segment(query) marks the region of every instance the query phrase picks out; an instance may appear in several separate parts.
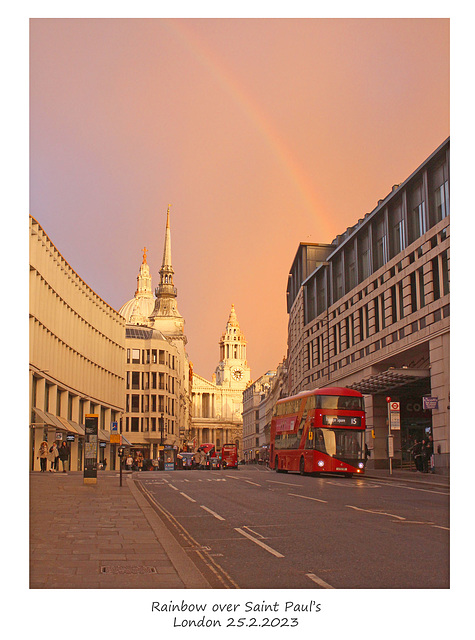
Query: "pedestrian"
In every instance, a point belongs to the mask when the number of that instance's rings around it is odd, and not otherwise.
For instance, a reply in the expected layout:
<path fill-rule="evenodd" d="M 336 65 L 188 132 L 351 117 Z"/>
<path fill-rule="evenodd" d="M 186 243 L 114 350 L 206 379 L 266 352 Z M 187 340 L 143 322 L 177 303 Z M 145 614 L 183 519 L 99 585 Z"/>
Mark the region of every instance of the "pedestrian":
<path fill-rule="evenodd" d="M 423 468 L 422 467 L 422 446 L 420 442 L 418 442 L 417 437 L 414 442 L 414 444 L 412 448 L 412 455 L 415 463 L 416 469 L 416 471 L 421 472 L 422 472 Z"/>
<path fill-rule="evenodd" d="M 49 450 L 49 455 L 48 457 L 50 461 L 50 472 L 51 472 L 55 473 L 57 471 L 59 458 L 59 454 L 56 442 L 53 442 L 53 443 Z"/>
<path fill-rule="evenodd" d="M 66 441 L 63 441 L 60 446 L 58 451 L 59 457 L 62 463 L 63 473 L 67 473 L 69 469 L 69 464 L 70 448 Z"/>
<path fill-rule="evenodd" d="M 107 460 L 105 457 L 102 464 L 103 464 L 103 470 L 106 470 L 107 464 Z"/>
<path fill-rule="evenodd" d="M 433 440 L 433 436 L 429 435 L 428 441 L 427 448 L 430 464 L 430 473 L 434 473 L 434 455 Z"/>
<path fill-rule="evenodd" d="M 143 463 L 143 454 L 140 452 L 139 451 L 136 457 L 135 462 L 138 471 L 142 471 Z"/>
<path fill-rule="evenodd" d="M 43 441 L 40 445 L 38 452 L 37 460 L 39 457 L 40 463 L 40 471 L 42 472 L 46 472 L 47 468 L 48 450 L 47 442 Z"/>
<path fill-rule="evenodd" d="M 428 473 L 429 471 L 430 454 L 429 450 L 430 448 L 428 440 L 424 439 L 423 438 L 421 445 L 422 472 L 424 473 Z"/>
<path fill-rule="evenodd" d="M 370 455 L 370 451 L 367 444 L 365 442 L 365 465 Z"/>
<path fill-rule="evenodd" d="M 133 463 L 133 459 L 131 455 L 129 455 L 126 460 L 126 468 L 127 470 L 131 470 Z"/>

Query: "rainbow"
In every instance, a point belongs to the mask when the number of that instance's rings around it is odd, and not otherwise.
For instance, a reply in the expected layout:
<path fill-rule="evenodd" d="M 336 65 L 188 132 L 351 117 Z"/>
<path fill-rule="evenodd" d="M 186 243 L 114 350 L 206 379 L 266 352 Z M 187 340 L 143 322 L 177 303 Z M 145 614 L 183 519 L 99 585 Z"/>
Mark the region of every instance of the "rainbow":
<path fill-rule="evenodd" d="M 220 84 L 240 106 L 242 110 L 260 133 L 275 156 L 279 161 L 285 173 L 290 179 L 300 196 L 305 207 L 305 211 L 313 230 L 318 219 L 318 235 L 328 236 L 328 242 L 335 232 L 333 227 L 323 213 L 321 204 L 317 198 L 312 184 L 308 176 L 302 167 L 297 161 L 289 148 L 283 141 L 276 130 L 272 127 L 270 118 L 243 88 L 229 70 L 216 55 L 196 34 L 186 23 L 183 19 L 165 19 L 160 22 L 167 28 L 169 32 L 176 36 L 217 80 Z"/>

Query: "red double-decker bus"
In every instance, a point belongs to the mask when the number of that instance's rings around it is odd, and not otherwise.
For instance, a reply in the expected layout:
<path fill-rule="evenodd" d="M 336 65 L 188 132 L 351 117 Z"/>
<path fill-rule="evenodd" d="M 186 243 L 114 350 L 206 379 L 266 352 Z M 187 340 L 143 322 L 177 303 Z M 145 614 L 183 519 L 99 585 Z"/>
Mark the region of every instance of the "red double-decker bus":
<path fill-rule="evenodd" d="M 238 468 L 238 450 L 236 445 L 231 443 L 227 443 L 223 445 L 221 452 L 221 463 L 223 469 L 228 468 Z"/>
<path fill-rule="evenodd" d="M 365 444 L 364 440 L 365 424 L 364 400 L 361 393 L 347 388 L 328 387 L 301 393 L 295 396 L 279 400 L 275 406 L 271 426 L 270 451 L 270 465 L 278 472 L 294 471 L 303 474 L 337 473 L 350 477 L 354 474 L 363 474 L 365 463 Z"/>

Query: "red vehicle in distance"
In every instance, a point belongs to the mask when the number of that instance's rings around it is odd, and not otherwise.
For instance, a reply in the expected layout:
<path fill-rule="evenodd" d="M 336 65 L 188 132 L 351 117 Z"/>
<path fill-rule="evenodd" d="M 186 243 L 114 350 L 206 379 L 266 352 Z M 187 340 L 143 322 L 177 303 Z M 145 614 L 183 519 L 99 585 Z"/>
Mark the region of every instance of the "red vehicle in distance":
<path fill-rule="evenodd" d="M 221 463 L 223 468 L 238 468 L 238 453 L 237 446 L 234 444 L 228 443 L 230 444 L 224 444 L 221 451 Z"/>

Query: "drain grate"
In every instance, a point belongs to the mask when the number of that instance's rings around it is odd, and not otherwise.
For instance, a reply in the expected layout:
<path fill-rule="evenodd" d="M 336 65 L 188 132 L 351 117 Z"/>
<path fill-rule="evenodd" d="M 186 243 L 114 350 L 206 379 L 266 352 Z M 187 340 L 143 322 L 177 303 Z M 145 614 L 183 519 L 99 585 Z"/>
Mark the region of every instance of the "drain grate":
<path fill-rule="evenodd" d="M 138 566 L 116 565 L 112 565 L 108 566 L 101 566 L 101 573 L 108 574 L 123 575 L 152 574 L 156 574 L 157 572 L 155 567 L 151 566 Z"/>

